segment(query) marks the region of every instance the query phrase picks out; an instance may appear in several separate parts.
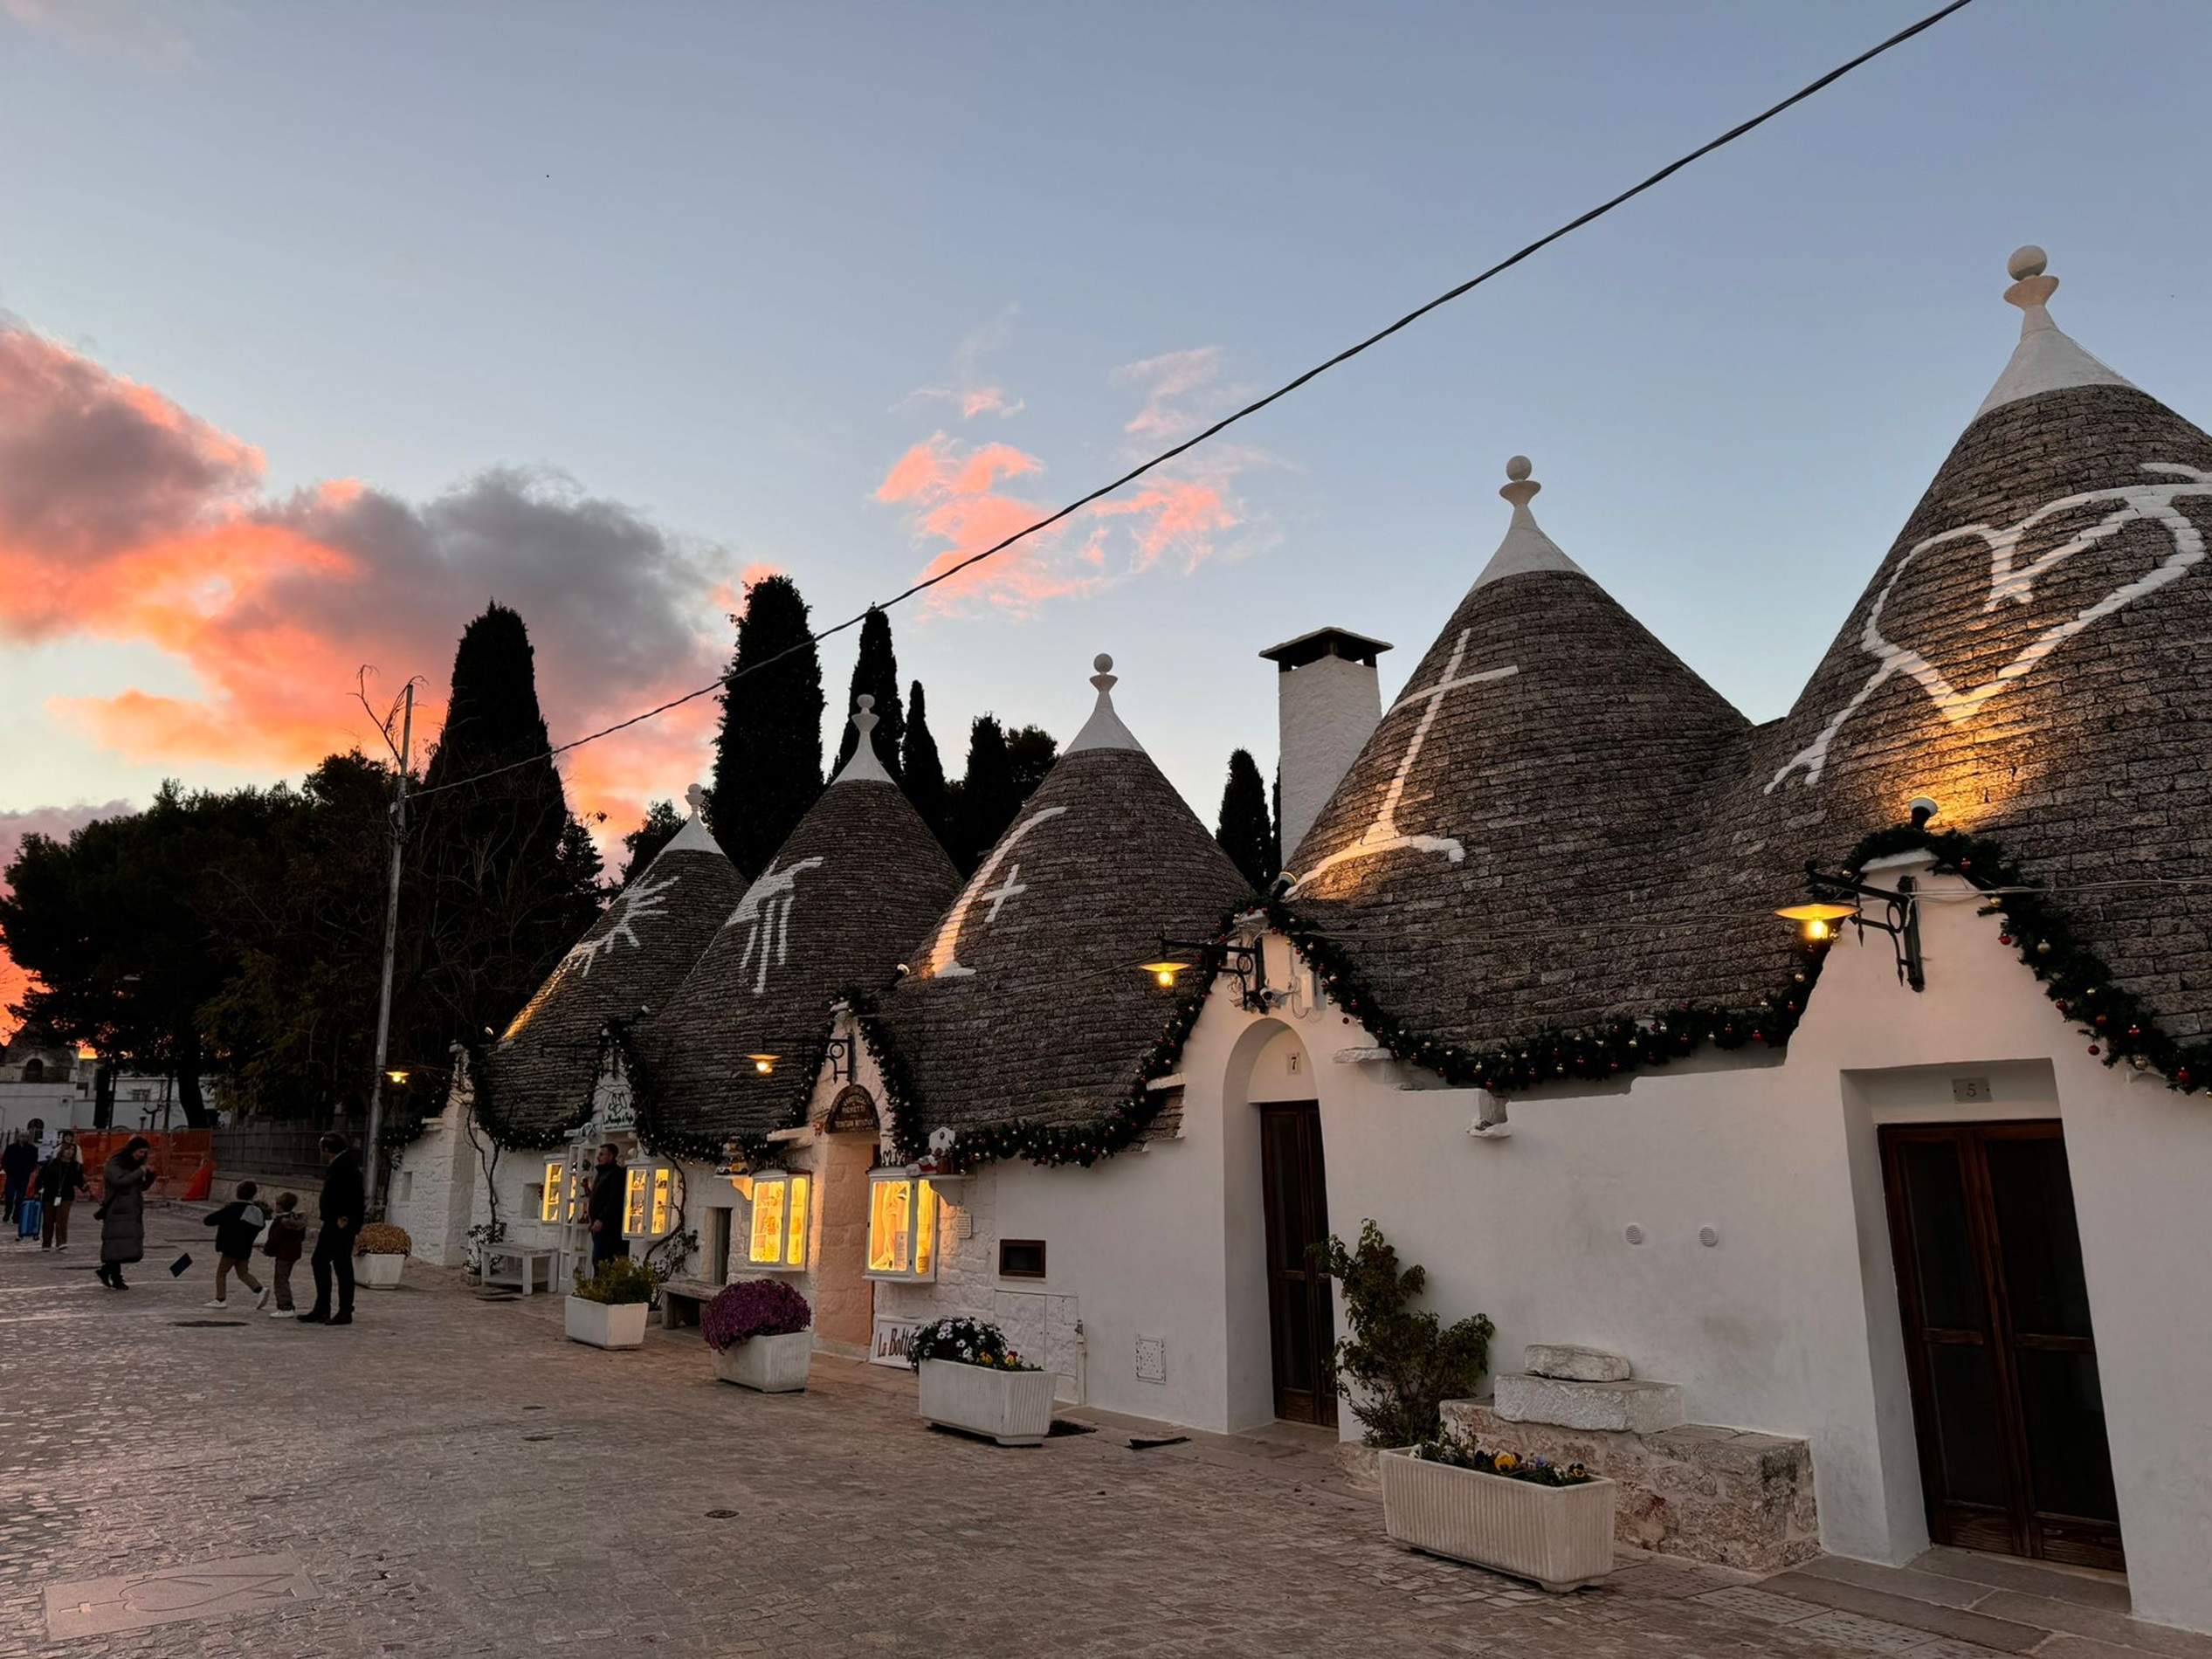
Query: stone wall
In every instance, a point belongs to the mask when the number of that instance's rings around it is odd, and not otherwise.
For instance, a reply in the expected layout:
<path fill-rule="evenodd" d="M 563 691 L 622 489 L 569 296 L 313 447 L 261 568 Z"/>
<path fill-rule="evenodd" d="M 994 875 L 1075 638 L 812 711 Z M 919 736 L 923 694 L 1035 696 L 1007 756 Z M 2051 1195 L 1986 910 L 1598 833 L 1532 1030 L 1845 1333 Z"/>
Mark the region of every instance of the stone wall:
<path fill-rule="evenodd" d="M 1758 1572 L 1773 1572 L 1809 1559 L 1820 1552 L 1809 1446 L 1802 1440 L 1701 1425 L 1684 1425 L 1645 1435 L 1584 1430 L 1500 1419 L 1486 1401 L 1455 1401 L 1443 1406 L 1446 1427 L 1488 1448 L 1545 1457 L 1558 1464 L 1578 1462 L 1621 1484 L 1616 1512 L 1616 1537 L 1622 1544 L 1699 1561 Z"/>

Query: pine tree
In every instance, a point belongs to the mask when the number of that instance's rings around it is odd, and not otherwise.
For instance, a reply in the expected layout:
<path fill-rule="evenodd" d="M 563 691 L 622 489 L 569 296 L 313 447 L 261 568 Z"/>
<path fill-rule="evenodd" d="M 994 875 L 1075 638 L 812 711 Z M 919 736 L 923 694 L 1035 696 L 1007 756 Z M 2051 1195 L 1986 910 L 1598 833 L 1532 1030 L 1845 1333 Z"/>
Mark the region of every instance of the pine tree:
<path fill-rule="evenodd" d="M 1216 837 L 1217 842 L 1255 891 L 1264 891 L 1279 871 L 1279 856 L 1263 781 L 1251 754 L 1239 747 L 1230 754 Z"/>
<path fill-rule="evenodd" d="M 670 800 L 657 800 L 650 802 L 646 814 L 637 828 L 625 834 L 622 839 L 627 856 L 620 883 L 625 887 L 651 864 L 653 859 L 681 830 L 686 819 Z"/>
<path fill-rule="evenodd" d="M 821 725 L 824 705 L 818 655 L 809 636 L 807 605 L 789 576 L 764 577 L 748 588 L 727 684 L 708 809 L 709 822 L 727 854 L 748 880 L 761 873 L 823 789 Z"/>
<path fill-rule="evenodd" d="M 524 621 L 514 610 L 494 602 L 466 628 L 457 648 L 444 726 L 428 766 L 410 848 L 416 900 L 422 907 L 422 953 L 415 987 L 429 1002 L 428 1015 L 448 1040 L 503 1027 L 597 912 L 600 861 L 588 835 L 570 815 L 535 691 L 534 652 Z"/>
<path fill-rule="evenodd" d="M 858 648 L 847 703 L 848 714 L 858 706 L 858 699 L 864 693 L 874 695 L 873 711 L 879 719 L 874 736 L 878 758 L 895 778 L 902 774 L 902 742 L 906 724 L 899 697 L 897 664 L 888 618 L 880 609 L 870 609 L 863 621 Z M 858 733 L 848 719 L 831 773 L 833 776 L 851 759 L 857 747 Z"/>
<path fill-rule="evenodd" d="M 1006 744 L 1015 781 L 1017 809 L 1040 786 L 1058 759 L 1057 740 L 1043 728 L 1031 724 L 1007 734 Z"/>
<path fill-rule="evenodd" d="M 996 718 L 986 712 L 972 721 L 966 770 L 961 785 L 958 845 L 950 850 L 963 874 L 972 873 L 1016 816 L 1023 799 L 1003 728 Z"/>
<path fill-rule="evenodd" d="M 951 840 L 947 782 L 936 742 L 927 726 L 923 685 L 918 679 L 911 684 L 900 759 L 904 786 L 914 808 L 941 843 Z"/>

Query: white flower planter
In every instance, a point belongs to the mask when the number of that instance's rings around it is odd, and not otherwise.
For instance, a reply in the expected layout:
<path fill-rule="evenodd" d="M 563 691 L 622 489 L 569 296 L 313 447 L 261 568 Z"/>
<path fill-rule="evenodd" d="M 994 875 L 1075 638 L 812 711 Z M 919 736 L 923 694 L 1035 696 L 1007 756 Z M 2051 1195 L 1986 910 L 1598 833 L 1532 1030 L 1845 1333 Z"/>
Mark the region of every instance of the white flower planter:
<path fill-rule="evenodd" d="M 357 1258 L 357 1283 L 365 1288 L 384 1290 L 396 1288 L 400 1284 L 406 1256 L 396 1253 L 380 1252 L 365 1254 Z"/>
<path fill-rule="evenodd" d="M 604 1349 L 637 1349 L 643 1345 L 649 1311 L 647 1303 L 603 1304 L 573 1296 L 567 1298 L 565 1306 L 565 1331 L 570 1340 Z"/>
<path fill-rule="evenodd" d="M 803 1391 L 807 1383 L 813 1345 L 811 1330 L 794 1333 L 754 1336 L 720 1351 L 709 1350 L 716 1375 L 723 1381 L 768 1393 Z"/>
<path fill-rule="evenodd" d="M 1383 1450 L 1379 1458 L 1388 1536 L 1416 1548 L 1534 1581 L 1548 1592 L 1566 1591 L 1595 1581 L 1611 1572 L 1616 1483 L 1600 1477 L 1575 1486 L 1556 1488 L 1414 1458 L 1403 1450 Z"/>
<path fill-rule="evenodd" d="M 930 1359 L 920 1366 L 919 1411 L 925 1422 L 991 1437 L 1003 1446 L 1040 1445 L 1049 1434 L 1054 1401 L 1054 1373 L 1047 1371 L 1011 1371 Z"/>

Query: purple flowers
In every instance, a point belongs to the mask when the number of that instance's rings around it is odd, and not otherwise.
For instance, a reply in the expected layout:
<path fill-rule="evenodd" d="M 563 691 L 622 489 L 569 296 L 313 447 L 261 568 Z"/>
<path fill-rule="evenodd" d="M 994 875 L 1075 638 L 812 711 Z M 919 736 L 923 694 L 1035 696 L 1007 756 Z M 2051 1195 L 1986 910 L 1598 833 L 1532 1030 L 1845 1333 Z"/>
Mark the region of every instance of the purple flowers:
<path fill-rule="evenodd" d="M 777 1279 L 760 1278 L 729 1284 L 701 1310 L 701 1332 L 708 1346 L 718 1353 L 752 1337 L 791 1334 L 805 1331 L 810 1326 L 811 1310 L 805 1298 L 788 1284 Z"/>

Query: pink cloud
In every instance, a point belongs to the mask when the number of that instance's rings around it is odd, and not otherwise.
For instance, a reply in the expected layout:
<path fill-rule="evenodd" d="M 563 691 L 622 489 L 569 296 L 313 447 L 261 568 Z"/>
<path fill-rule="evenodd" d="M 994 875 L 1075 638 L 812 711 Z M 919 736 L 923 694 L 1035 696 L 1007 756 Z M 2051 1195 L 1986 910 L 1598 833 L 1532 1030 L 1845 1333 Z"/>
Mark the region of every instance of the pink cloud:
<path fill-rule="evenodd" d="M 1165 443 L 1180 438 L 1203 423 L 1205 417 L 1186 405 L 1204 393 L 1219 398 L 1214 384 L 1219 375 L 1222 350 L 1216 346 L 1165 354 L 1123 366 L 1112 373 L 1113 384 L 1141 387 L 1146 399 L 1142 407 L 1124 426 L 1124 431 L 1133 437 Z"/>

